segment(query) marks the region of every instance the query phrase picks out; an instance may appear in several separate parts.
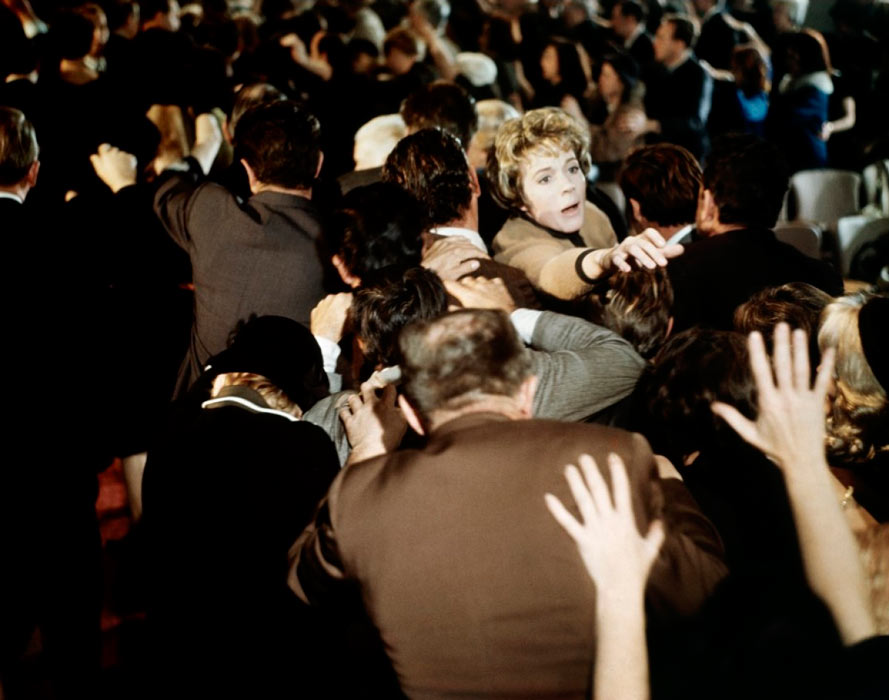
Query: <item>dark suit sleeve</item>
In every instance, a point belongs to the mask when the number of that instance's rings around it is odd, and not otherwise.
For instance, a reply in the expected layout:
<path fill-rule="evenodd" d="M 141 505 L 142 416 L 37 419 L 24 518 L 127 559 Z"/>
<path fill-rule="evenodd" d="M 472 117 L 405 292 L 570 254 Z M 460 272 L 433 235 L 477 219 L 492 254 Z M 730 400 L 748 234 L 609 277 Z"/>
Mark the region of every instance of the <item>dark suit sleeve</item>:
<path fill-rule="evenodd" d="M 167 169 L 161 176 L 161 180 L 154 197 L 154 210 L 168 233 L 179 246 L 187 250 L 191 247 L 191 233 L 188 228 L 188 217 L 201 184 L 203 177 L 200 165 L 190 156 L 185 162 L 187 170 Z"/>
<path fill-rule="evenodd" d="M 662 500 L 662 517 L 665 524 L 667 536 L 661 552 L 652 569 L 648 586 L 646 599 L 650 609 L 662 613 L 685 615 L 695 612 L 714 590 L 728 572 L 724 559 L 724 551 L 721 539 L 714 526 L 703 514 L 684 484 L 679 479 L 661 479 L 658 484 Z"/>
<path fill-rule="evenodd" d="M 331 515 L 331 500 L 335 501 L 337 492 L 345 472 L 341 472 L 339 476 L 334 482 L 327 496 L 319 506 L 314 519 L 291 547 L 289 553 L 289 562 L 288 585 L 301 600 L 312 605 L 322 604 L 328 599 L 336 597 L 337 591 L 344 588 L 346 577 L 338 548 Z"/>
<path fill-rule="evenodd" d="M 707 123 L 712 102 L 713 81 L 709 74 L 697 64 L 690 62 L 678 70 L 684 69 L 681 83 L 677 87 L 676 94 L 673 95 L 671 112 L 659 118 L 663 134 L 688 138 L 703 132 Z"/>

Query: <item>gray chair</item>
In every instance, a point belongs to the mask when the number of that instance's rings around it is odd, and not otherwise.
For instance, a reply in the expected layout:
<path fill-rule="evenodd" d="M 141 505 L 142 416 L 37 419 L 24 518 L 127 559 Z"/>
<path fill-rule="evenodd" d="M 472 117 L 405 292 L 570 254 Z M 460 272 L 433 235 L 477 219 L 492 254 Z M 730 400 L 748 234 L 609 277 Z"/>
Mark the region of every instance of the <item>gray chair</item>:
<path fill-rule="evenodd" d="M 889 233 L 889 217 L 874 218 L 863 216 L 850 216 L 841 218 L 838 223 L 838 235 L 839 257 L 842 274 L 846 278 L 849 274 L 851 265 L 856 255 L 861 249 L 865 245 L 876 240 L 881 236 Z"/>
<path fill-rule="evenodd" d="M 790 222 L 779 222 L 774 229 L 776 237 L 781 241 L 791 245 L 809 257 L 820 259 L 821 253 L 822 230 L 818 225 L 803 221 L 794 221 Z"/>
<path fill-rule="evenodd" d="M 795 219 L 818 223 L 821 228 L 836 232 L 838 220 L 842 217 L 857 214 L 860 210 L 860 199 L 859 195 L 862 179 L 858 173 L 844 170 L 820 169 L 801 171 L 792 176 L 790 184 L 790 191 L 795 207 Z"/>

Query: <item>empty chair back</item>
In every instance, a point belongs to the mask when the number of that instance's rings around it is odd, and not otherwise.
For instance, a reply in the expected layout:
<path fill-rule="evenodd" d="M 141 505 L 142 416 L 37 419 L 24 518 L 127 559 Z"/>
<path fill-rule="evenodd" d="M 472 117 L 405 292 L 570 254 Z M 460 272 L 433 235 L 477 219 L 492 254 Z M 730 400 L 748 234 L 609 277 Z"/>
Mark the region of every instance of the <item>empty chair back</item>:
<path fill-rule="evenodd" d="M 795 206 L 795 219 L 813 222 L 832 231 L 837 231 L 837 222 L 841 217 L 856 214 L 860 211 L 859 191 L 861 186 L 861 176 L 856 172 L 840 170 L 818 169 L 797 172 L 791 179 L 790 190 Z"/>

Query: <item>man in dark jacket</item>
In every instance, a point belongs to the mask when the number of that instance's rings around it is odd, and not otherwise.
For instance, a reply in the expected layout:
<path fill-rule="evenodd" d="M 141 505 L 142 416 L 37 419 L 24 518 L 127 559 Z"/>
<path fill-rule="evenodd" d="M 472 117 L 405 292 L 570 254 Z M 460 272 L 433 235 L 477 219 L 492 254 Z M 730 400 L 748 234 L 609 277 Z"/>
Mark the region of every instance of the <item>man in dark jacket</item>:
<path fill-rule="evenodd" d="M 843 292 L 842 277 L 827 263 L 808 257 L 791 246 L 777 240 L 771 228 L 776 222 L 788 184 L 788 167 L 774 146 L 756 137 L 737 135 L 726 137 L 717 142 L 704 170 L 696 217 L 697 232 L 705 238 L 688 246 L 682 256 L 670 261 L 668 270 L 674 291 L 674 332 L 696 325 L 725 330 L 732 330 L 732 318 L 735 308 L 760 290 L 792 282 L 807 282 L 836 297 Z"/>

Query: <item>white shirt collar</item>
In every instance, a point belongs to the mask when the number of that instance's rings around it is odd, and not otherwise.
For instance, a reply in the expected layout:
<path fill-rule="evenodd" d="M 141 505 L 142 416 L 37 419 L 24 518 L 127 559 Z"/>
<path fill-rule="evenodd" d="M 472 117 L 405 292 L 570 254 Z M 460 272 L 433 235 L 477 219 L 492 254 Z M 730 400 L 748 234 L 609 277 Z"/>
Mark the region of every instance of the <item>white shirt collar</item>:
<path fill-rule="evenodd" d="M 0 191 L 0 199 L 6 198 L 7 199 L 12 199 L 16 201 L 21 204 L 24 203 L 22 198 L 16 194 L 11 192 L 5 191 Z"/>
<path fill-rule="evenodd" d="M 669 246 L 677 243 L 693 229 L 694 225 L 695 224 L 691 223 L 682 228 L 676 232 L 667 240 L 665 245 Z"/>
<path fill-rule="evenodd" d="M 625 49 L 630 49 L 638 37 L 644 33 L 646 28 L 644 23 L 640 22 L 631 34 L 625 41 L 623 45 Z"/>
<path fill-rule="evenodd" d="M 465 238 L 474 245 L 482 252 L 487 255 L 489 254 L 487 247 L 478 232 L 468 229 L 460 227 L 448 227 L 444 226 L 430 229 L 430 233 L 441 236 L 448 237 L 457 236 Z"/>

